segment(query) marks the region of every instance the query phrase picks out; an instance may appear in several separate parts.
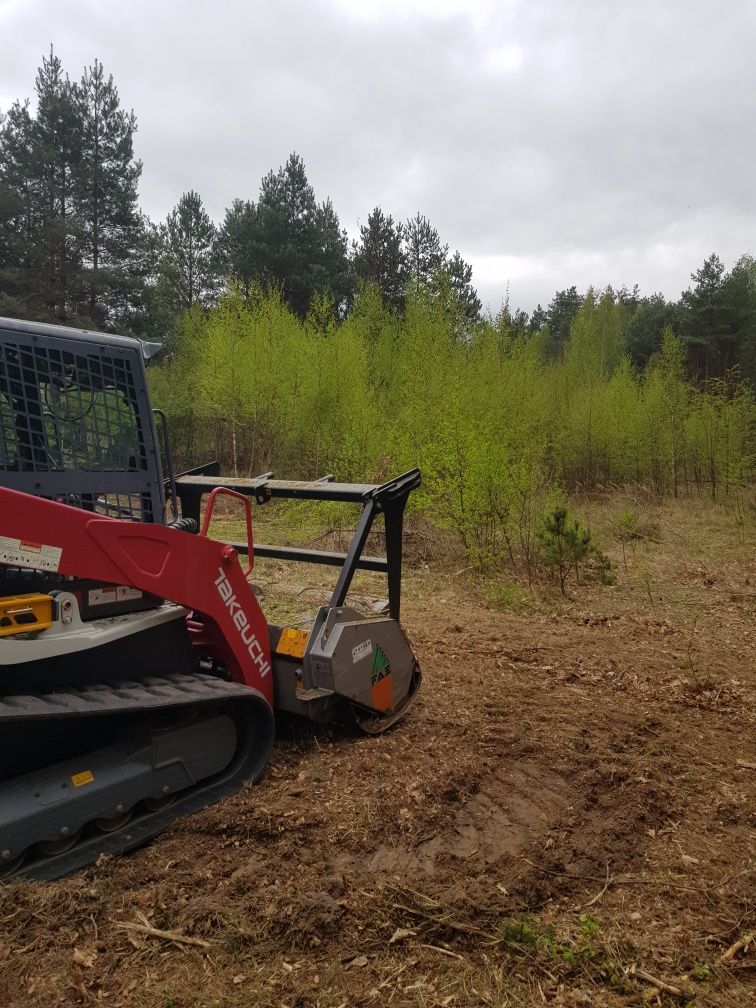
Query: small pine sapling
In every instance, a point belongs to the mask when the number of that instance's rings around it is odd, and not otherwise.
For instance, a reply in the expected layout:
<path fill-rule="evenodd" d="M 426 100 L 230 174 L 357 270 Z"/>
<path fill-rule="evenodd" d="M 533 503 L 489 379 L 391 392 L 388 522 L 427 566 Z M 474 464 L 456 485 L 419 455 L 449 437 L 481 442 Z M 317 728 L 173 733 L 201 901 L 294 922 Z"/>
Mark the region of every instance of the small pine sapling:
<path fill-rule="evenodd" d="M 544 513 L 538 535 L 542 563 L 549 568 L 556 568 L 559 576 L 561 593 L 565 595 L 565 582 L 570 569 L 574 567 L 577 575 L 580 564 L 589 552 L 591 547 L 591 532 L 576 519 L 570 518 L 567 508 L 558 506 Z"/>

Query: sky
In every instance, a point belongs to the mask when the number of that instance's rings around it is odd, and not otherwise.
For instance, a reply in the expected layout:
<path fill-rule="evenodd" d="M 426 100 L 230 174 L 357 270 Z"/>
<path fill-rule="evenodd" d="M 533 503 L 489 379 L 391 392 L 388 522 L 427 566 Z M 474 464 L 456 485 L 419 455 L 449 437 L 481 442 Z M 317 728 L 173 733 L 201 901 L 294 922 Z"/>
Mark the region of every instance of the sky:
<path fill-rule="evenodd" d="M 35 71 L 51 44 L 74 79 L 97 58 L 112 75 L 124 106 L 137 114 L 136 155 L 143 161 L 140 202 L 153 221 L 162 219 L 189 188 L 199 192 L 216 223 L 235 197 L 256 199 L 262 175 L 282 165 L 293 150 L 302 156 L 318 200 L 330 197 L 343 225 L 353 238 L 375 205 L 402 221 L 420 211 L 470 264 L 483 304 L 495 311 L 508 296 L 512 309 L 547 305 L 557 289 L 627 285 L 677 298 L 708 255 L 716 251 L 729 268 L 743 252 L 755 253 L 756 215 L 756 2 L 749 0 L 243 0 L 0 0 L 0 112 L 17 99 L 33 98 Z"/>

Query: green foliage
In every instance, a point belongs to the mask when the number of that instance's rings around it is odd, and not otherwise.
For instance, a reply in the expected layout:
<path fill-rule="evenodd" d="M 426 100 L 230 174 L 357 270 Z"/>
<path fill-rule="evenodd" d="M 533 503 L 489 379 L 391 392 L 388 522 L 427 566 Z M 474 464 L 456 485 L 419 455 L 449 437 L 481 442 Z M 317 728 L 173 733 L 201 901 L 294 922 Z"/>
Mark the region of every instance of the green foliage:
<path fill-rule="evenodd" d="M 548 958 L 555 959 L 568 966 L 573 966 L 599 957 L 601 950 L 594 945 L 594 939 L 598 936 L 600 929 L 599 920 L 588 914 L 580 914 L 580 935 L 578 939 L 571 942 L 560 940 L 553 926 L 542 924 L 526 914 L 503 919 L 499 925 L 497 938 L 511 950 L 533 956 L 539 954 Z"/>
<path fill-rule="evenodd" d="M 609 586 L 616 584 L 616 566 L 610 558 L 599 548 L 594 543 L 590 549 L 591 572 L 594 578 L 602 585 Z"/>
<path fill-rule="evenodd" d="M 409 289 L 416 297 L 428 290 L 434 278 L 445 262 L 448 254 L 448 245 L 442 245 L 438 231 L 430 223 L 419 211 L 415 216 L 409 219 L 404 226 L 403 231 L 405 257 Z"/>
<path fill-rule="evenodd" d="M 409 507 L 459 543 L 473 566 L 494 571 L 505 568 L 530 582 L 538 577 L 542 559 L 566 581 L 575 567 L 605 583 L 613 583 L 614 565 L 565 514 L 562 529 L 545 529 L 542 516 L 567 507 L 567 494 L 619 485 L 637 485 L 656 494 L 705 492 L 725 500 L 739 499 L 754 475 L 753 394 L 745 388 L 721 382 L 694 389 L 685 379 L 683 344 L 669 331 L 647 368 L 638 375 L 622 352 L 623 305 L 603 295 L 585 300 L 561 361 L 545 358 L 538 333 L 511 330 L 508 316 L 477 325 L 464 340 L 457 335 L 459 316 L 430 291 L 408 296 L 403 315 L 385 304 L 376 285 L 367 285 L 358 293 L 352 312 L 340 323 L 330 295 L 313 296 L 307 316 L 300 321 L 277 288 L 265 293 L 254 281 L 247 292 L 234 285 L 208 314 L 195 305 L 177 324 L 166 356 L 150 368 L 154 400 L 170 414 L 177 465 L 186 467 L 217 457 L 226 469 L 247 476 L 272 469 L 289 477 L 316 477 L 331 471 L 346 479 L 380 479 L 418 464 L 424 481 Z M 624 548 L 643 532 L 633 512 L 621 516 L 615 533 Z"/>
<path fill-rule="evenodd" d="M 541 552 L 541 562 L 548 568 L 554 568 L 558 572 L 561 593 L 565 594 L 565 583 L 569 571 L 574 568 L 577 576 L 581 564 L 588 554 L 591 547 L 591 532 L 576 519 L 571 519 L 567 507 L 555 506 L 544 513 L 537 533 Z"/>
<path fill-rule="evenodd" d="M 261 279 L 259 260 L 259 240 L 256 208 L 253 202 L 235 199 L 226 211 L 224 222 L 219 230 L 217 251 L 222 268 L 229 279 L 238 284 L 245 297 L 249 300 L 253 284 Z"/>
<path fill-rule="evenodd" d="M 543 318 L 538 327 L 544 324 L 548 325 L 551 337 L 553 351 L 558 352 L 566 343 L 570 336 L 572 323 L 582 303 L 582 298 L 577 291 L 577 287 L 573 286 L 568 289 L 556 292 L 550 304 L 543 314 Z"/>
<path fill-rule="evenodd" d="M 621 544 L 622 548 L 623 564 L 626 571 L 628 570 L 626 545 L 638 535 L 638 518 L 636 513 L 632 509 L 626 508 L 617 516 L 615 524 L 615 533 Z"/>
<path fill-rule="evenodd" d="M 695 964 L 689 973 L 696 981 L 705 981 L 711 978 L 712 971 L 710 966 L 705 963 Z"/>
<path fill-rule="evenodd" d="M 121 110 L 119 95 L 111 76 L 106 78 L 101 62 L 95 60 L 94 65 L 85 71 L 74 93 L 81 124 L 80 158 L 76 174 L 76 210 L 81 229 L 82 269 L 79 284 L 80 315 L 92 325 L 101 329 L 114 327 L 134 318 L 140 304 L 140 293 L 145 277 L 144 249 L 145 245 L 145 227 L 137 202 L 137 187 L 142 169 L 142 163 L 134 160 L 133 141 L 136 125 L 134 113 Z"/>
<path fill-rule="evenodd" d="M 520 603 L 520 590 L 517 585 L 504 581 L 496 581 L 486 586 L 484 594 L 487 606 L 491 609 L 499 610 L 516 609 Z"/>

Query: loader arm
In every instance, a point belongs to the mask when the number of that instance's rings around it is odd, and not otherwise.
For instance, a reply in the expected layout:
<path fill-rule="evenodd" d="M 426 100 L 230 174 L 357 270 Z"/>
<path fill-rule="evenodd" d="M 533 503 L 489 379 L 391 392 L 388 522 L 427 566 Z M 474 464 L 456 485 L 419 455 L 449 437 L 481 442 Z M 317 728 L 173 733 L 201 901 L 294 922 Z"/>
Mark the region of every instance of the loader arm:
<path fill-rule="evenodd" d="M 190 626 L 196 634 L 201 633 L 203 650 L 226 667 L 232 680 L 258 691 L 269 706 L 273 707 L 273 685 L 267 622 L 243 573 L 234 547 L 169 527 L 101 516 L 70 506 L 0 487 L 0 563 L 34 568 L 44 555 L 44 563 L 59 573 L 129 586 L 185 606 L 194 612 Z"/>

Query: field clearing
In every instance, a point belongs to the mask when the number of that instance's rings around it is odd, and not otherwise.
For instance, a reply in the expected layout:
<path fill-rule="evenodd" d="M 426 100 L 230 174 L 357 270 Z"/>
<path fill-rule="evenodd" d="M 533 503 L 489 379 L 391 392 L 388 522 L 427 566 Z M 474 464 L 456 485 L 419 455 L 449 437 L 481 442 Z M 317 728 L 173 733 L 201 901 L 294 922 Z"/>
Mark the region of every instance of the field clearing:
<path fill-rule="evenodd" d="M 698 500 L 643 506 L 645 537 L 621 549 L 609 532 L 623 500 L 582 509 L 616 565 L 617 585 L 571 584 L 568 598 L 542 583 L 532 592 L 517 579 L 482 579 L 460 565 L 411 565 L 405 578 L 403 621 L 423 667 L 424 682 L 414 709 L 396 729 L 377 739 L 285 720 L 263 781 L 184 821 L 148 847 L 54 883 L 13 881 L 0 890 L 0 1005 L 106 1005 L 127 1008 L 422 1006 L 609 1006 L 652 1004 L 732 1007 L 753 1004 L 754 942 L 737 945 L 753 932 L 753 818 L 756 549 L 748 520 Z M 259 561 L 256 573 L 269 617 L 297 616 L 321 603 L 328 574 Z M 354 588 L 364 605 L 383 597 L 380 580 L 364 574 Z"/>

